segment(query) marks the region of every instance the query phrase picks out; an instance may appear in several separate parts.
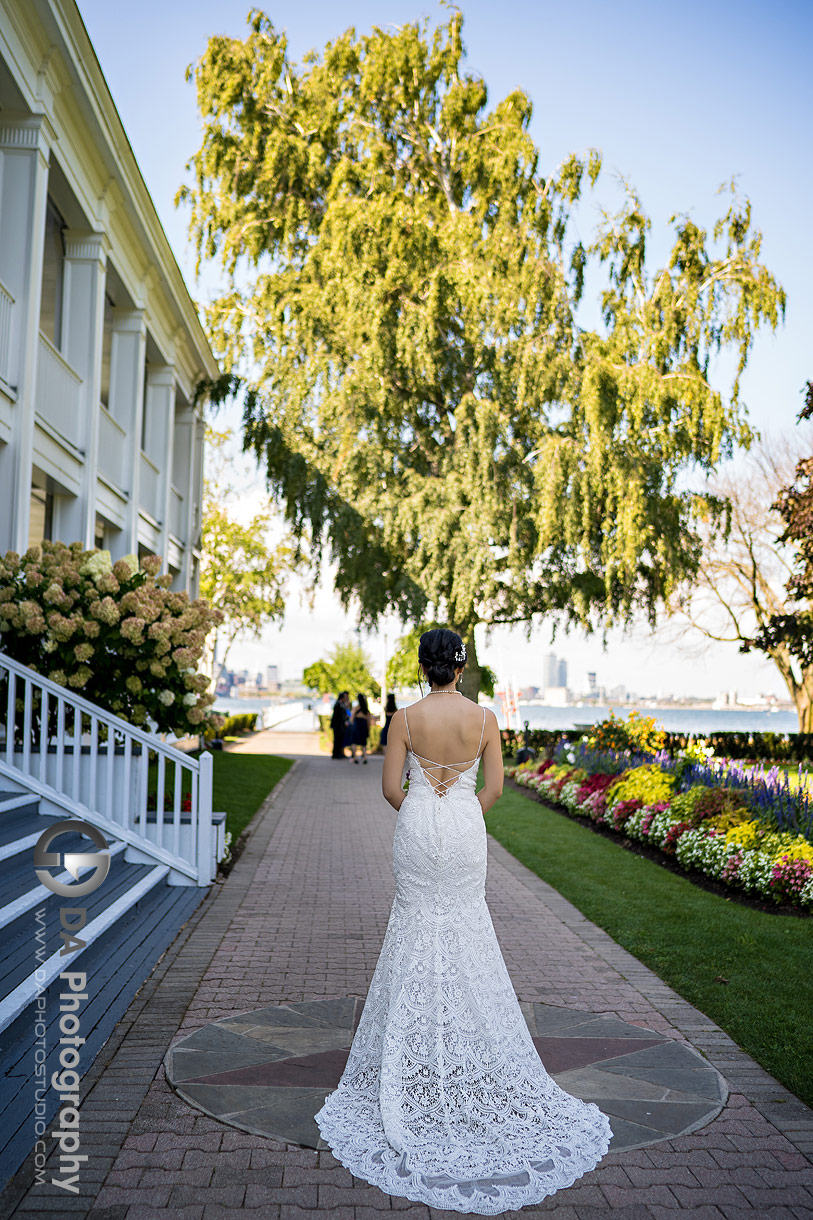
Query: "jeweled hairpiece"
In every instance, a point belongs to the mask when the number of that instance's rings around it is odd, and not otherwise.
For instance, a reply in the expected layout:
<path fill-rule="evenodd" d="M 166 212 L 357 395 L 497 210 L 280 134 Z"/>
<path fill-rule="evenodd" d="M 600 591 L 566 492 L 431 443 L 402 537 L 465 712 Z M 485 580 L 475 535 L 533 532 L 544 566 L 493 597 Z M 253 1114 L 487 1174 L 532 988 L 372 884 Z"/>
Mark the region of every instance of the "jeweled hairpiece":
<path fill-rule="evenodd" d="M 455 653 L 454 658 L 455 662 L 459 664 L 465 664 L 467 660 L 467 651 L 464 643 Z"/>

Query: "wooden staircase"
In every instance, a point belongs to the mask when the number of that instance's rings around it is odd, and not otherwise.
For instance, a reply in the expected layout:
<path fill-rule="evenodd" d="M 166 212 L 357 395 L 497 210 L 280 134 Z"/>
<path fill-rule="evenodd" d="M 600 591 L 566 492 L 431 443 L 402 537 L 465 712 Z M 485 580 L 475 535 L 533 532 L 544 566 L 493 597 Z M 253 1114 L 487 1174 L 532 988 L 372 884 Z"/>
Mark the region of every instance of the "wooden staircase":
<path fill-rule="evenodd" d="M 158 738 L 124 722 L 0 654 L 0 833 L 0 1058 L 3 1122 L 0 1126 L 0 1191 L 42 1139 L 48 1149 L 66 1090 L 53 1080 L 58 1073 L 77 1072 L 80 1098 L 86 1072 L 150 972 L 208 892 L 224 850 L 225 814 L 211 812 L 211 755 L 191 759 Z M 39 879 L 33 849 L 48 826 L 78 821 L 79 829 L 60 831 L 47 848 L 61 863 L 40 871 L 43 879 L 72 888 L 95 875 L 100 851 L 109 864 L 102 881 L 85 894 L 57 893 Z M 92 830 L 107 845 L 104 853 L 87 835 Z M 85 862 L 71 858 L 94 852 Z"/>

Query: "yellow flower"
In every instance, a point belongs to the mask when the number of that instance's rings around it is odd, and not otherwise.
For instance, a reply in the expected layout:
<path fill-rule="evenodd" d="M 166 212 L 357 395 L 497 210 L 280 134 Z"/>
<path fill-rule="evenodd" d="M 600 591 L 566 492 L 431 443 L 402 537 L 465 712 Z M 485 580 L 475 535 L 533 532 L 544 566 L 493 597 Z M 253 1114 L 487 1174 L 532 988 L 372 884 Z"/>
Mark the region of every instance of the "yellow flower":
<path fill-rule="evenodd" d="M 613 805 L 619 801 L 637 799 L 646 805 L 668 802 L 673 793 L 675 782 L 674 777 L 662 771 L 656 765 L 643 765 L 626 772 L 608 788 L 608 805 Z"/>
<path fill-rule="evenodd" d="M 802 860 L 813 866 L 813 845 L 800 837 L 791 845 L 778 850 L 774 859 L 777 860 L 783 856 L 787 856 L 789 860 Z"/>

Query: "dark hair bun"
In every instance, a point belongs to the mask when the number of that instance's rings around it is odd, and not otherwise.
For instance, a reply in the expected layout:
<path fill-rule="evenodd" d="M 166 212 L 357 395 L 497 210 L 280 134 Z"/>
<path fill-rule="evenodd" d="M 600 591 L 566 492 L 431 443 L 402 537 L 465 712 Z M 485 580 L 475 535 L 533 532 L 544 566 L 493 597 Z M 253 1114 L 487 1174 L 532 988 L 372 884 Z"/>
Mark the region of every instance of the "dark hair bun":
<path fill-rule="evenodd" d="M 465 665 L 467 657 L 465 645 L 457 633 L 445 628 L 436 628 L 421 634 L 418 655 L 419 663 L 424 667 L 429 681 L 434 685 L 446 685 L 454 680 L 455 670 Z"/>

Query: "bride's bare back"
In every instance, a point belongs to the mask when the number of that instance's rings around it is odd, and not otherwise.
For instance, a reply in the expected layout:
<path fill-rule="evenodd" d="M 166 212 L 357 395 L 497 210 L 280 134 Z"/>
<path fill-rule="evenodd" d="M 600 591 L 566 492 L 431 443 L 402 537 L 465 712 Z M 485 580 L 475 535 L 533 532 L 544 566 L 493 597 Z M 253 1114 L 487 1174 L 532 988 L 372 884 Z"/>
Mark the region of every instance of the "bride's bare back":
<path fill-rule="evenodd" d="M 382 781 L 383 793 L 390 804 L 398 810 L 404 795 L 401 786 L 401 778 L 407 750 L 412 750 L 421 765 L 428 780 L 440 796 L 444 795 L 482 751 L 484 787 L 478 795 L 484 813 L 501 794 L 503 773 L 501 747 L 496 716 L 488 709 L 484 709 L 456 692 L 431 693 L 407 709 L 400 709 L 391 720 Z"/>

